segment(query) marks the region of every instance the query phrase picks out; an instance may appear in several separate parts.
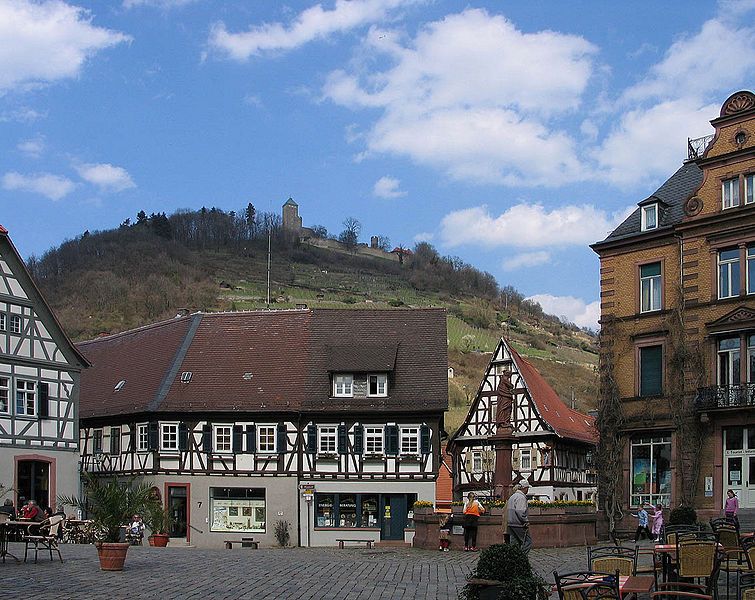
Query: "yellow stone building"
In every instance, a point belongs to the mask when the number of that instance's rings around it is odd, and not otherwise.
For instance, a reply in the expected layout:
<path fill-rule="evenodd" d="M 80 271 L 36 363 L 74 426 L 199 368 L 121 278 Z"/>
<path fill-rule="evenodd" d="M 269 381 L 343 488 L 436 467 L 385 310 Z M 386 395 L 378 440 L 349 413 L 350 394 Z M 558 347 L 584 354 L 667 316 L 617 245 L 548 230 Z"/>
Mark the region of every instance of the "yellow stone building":
<path fill-rule="evenodd" d="M 609 378 L 602 401 L 611 393 L 620 400 L 623 448 L 623 507 L 635 507 L 644 502 L 674 506 L 691 501 L 703 516 L 720 513 L 727 489 L 735 490 L 742 508 L 755 508 L 755 93 L 743 91 L 734 94 L 722 104 L 720 116 L 712 121 L 713 135 L 688 142 L 688 160 L 604 240 L 591 246 L 600 258 L 602 349 Z"/>

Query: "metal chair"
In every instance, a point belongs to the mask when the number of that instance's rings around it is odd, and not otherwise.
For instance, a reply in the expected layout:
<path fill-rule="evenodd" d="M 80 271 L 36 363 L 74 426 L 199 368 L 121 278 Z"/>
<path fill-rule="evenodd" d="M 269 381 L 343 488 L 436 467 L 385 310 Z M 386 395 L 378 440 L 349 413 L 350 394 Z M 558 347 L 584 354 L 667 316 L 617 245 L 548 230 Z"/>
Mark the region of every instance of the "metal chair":
<path fill-rule="evenodd" d="M 702 539 L 677 539 L 677 572 L 679 579 L 704 580 L 707 592 L 711 593 L 715 588 L 719 571 L 720 561 L 717 541 Z"/>
<path fill-rule="evenodd" d="M 719 517 L 717 518 L 713 518 L 709 521 L 711 528 L 714 532 L 721 526 L 732 526 L 739 531 L 738 521 L 730 517 Z"/>
<path fill-rule="evenodd" d="M 638 549 L 636 545 L 634 548 L 619 546 L 605 546 L 601 547 L 588 547 L 588 569 L 592 571 L 607 572 L 617 572 L 622 576 L 631 576 L 636 574 L 638 557 Z"/>
<path fill-rule="evenodd" d="M 37 564 L 39 547 L 49 551 L 51 560 L 53 560 L 53 550 L 57 551 L 61 564 L 63 561 L 58 544 L 58 532 L 65 517 L 59 515 L 55 515 L 40 523 L 39 533 L 34 535 L 26 535 L 22 538 L 25 543 L 24 562 L 26 562 L 30 545 L 34 545 L 35 558 L 34 562 Z"/>
<path fill-rule="evenodd" d="M 652 600 L 713 600 L 713 596 L 706 594 L 701 594 L 692 592 L 680 591 L 661 591 L 657 592 L 653 592 L 650 596 Z"/>
<path fill-rule="evenodd" d="M 755 571 L 755 537 L 750 536 L 741 538 L 741 544 L 742 552 L 744 556 L 751 571 Z"/>
<path fill-rule="evenodd" d="M 619 580 L 619 574 L 591 571 L 580 571 L 559 575 L 557 571 L 553 571 L 554 578 L 559 600 L 583 600 L 588 599 L 592 600 L 613 598 L 620 599 Z M 610 593 L 616 595 L 604 595 Z"/>
<path fill-rule="evenodd" d="M 755 573 L 745 573 L 741 572 L 738 574 L 737 585 L 737 600 L 755 600 Z"/>

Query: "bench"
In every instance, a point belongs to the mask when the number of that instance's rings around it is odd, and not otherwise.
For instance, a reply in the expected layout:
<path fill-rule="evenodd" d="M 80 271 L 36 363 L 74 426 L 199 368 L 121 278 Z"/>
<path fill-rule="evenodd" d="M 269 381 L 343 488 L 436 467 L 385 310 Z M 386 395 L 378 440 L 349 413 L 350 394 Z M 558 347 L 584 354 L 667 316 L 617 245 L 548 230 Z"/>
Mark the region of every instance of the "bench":
<path fill-rule="evenodd" d="M 366 543 L 368 549 L 373 549 L 374 540 L 364 539 L 337 539 L 339 549 L 344 549 L 346 543 Z"/>
<path fill-rule="evenodd" d="M 234 544 L 239 544 L 243 548 L 247 548 L 258 549 L 259 542 L 253 540 L 253 538 L 243 538 L 240 540 L 224 540 L 224 544 L 226 549 L 232 549 Z"/>

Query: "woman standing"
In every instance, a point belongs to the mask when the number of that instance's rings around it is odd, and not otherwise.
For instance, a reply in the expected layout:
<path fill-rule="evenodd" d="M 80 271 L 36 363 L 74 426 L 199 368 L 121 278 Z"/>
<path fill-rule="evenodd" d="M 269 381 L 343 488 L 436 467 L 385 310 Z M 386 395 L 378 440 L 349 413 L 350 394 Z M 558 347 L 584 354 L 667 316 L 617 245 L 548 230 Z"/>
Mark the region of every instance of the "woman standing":
<path fill-rule="evenodd" d="M 474 492 L 468 492 L 467 501 L 464 508 L 464 551 L 476 551 L 478 521 L 480 516 L 484 514 L 485 510 L 481 503 L 476 499 Z"/>
<path fill-rule="evenodd" d="M 736 525 L 737 529 L 739 529 L 738 514 L 738 499 L 735 493 L 731 488 L 727 492 L 727 498 L 725 502 L 724 513 L 725 517 L 732 519 Z"/>

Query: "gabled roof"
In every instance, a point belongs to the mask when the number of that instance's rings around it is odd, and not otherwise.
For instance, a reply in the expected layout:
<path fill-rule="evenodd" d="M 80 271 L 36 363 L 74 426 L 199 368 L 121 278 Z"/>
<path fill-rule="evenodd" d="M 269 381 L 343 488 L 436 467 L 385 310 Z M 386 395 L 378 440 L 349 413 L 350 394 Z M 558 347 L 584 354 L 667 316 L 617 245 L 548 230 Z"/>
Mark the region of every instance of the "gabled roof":
<path fill-rule="evenodd" d="M 298 205 L 290 196 L 287 201 L 284 204 L 284 206 L 288 205 L 293 206 L 298 206 Z"/>
<path fill-rule="evenodd" d="M 540 415 L 559 437 L 591 443 L 597 443 L 597 431 L 594 418 L 568 407 L 555 392 L 534 366 L 522 357 L 518 353 L 512 346 L 508 345 L 513 359 L 523 379 L 533 401 Z"/>
<path fill-rule="evenodd" d="M 9 236 L 6 228 L 0 225 L 0 255 L 6 256 L 6 262 L 10 259 L 11 264 L 9 264 L 14 276 L 27 294 L 35 303 L 34 309 L 44 320 L 44 324 L 57 343 L 63 355 L 72 366 L 87 367 L 89 363 L 72 342 L 63 329 L 59 321 L 31 276 L 24 262 Z"/>
<path fill-rule="evenodd" d="M 82 377 L 80 411 L 82 418 L 146 412 L 284 412 L 306 410 L 332 412 L 343 410 L 441 411 L 447 409 L 446 321 L 444 309 L 396 310 L 334 310 L 319 309 L 196 314 L 81 343 L 79 348 L 95 365 Z M 390 355 L 395 366 L 390 374 L 388 398 L 332 398 L 328 366 L 330 348 L 350 349 L 355 363 L 341 362 L 339 367 L 358 371 L 357 366 L 386 371 Z M 344 350 L 338 350 L 339 361 L 348 361 Z M 116 390 L 119 381 L 126 382 Z"/>

